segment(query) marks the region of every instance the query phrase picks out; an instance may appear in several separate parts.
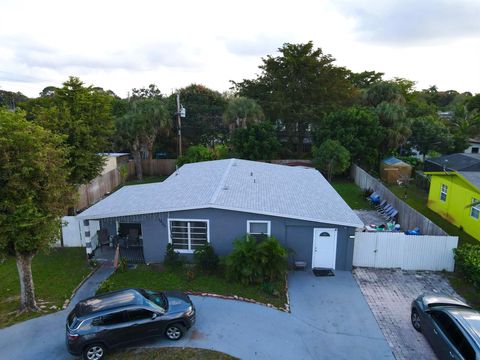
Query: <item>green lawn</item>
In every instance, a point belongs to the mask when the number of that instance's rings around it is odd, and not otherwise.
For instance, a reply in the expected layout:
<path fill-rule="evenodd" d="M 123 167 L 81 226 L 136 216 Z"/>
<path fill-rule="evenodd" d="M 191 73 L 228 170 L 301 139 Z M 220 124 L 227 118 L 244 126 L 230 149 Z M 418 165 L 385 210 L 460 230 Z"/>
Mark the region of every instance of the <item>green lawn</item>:
<path fill-rule="evenodd" d="M 347 203 L 352 209 L 371 209 L 370 205 L 367 201 L 365 197 L 364 191 L 359 188 L 355 183 L 350 180 L 344 179 L 334 179 L 331 184 L 340 195 Z"/>
<path fill-rule="evenodd" d="M 0 328 L 8 326 L 14 323 L 38 316 L 45 313 L 57 311 L 49 308 L 55 306 L 60 310 L 66 299 L 70 298 L 72 292 L 78 285 L 86 275 L 90 273 L 92 269 L 86 263 L 85 248 L 55 248 L 50 250 L 49 254 L 39 254 L 33 258 L 32 270 L 37 300 L 39 305 L 44 306 L 41 313 L 32 313 L 16 314 L 19 304 L 19 296 L 20 290 L 18 276 L 15 259 L 9 256 L 3 263 L 0 263 Z"/>
<path fill-rule="evenodd" d="M 187 348 L 175 348 L 163 347 L 160 349 L 149 349 L 127 350 L 119 352 L 114 352 L 108 355 L 108 359 L 119 360 L 130 360 L 128 359 L 137 360 L 235 360 L 236 358 L 220 352 L 205 349 Z"/>
<path fill-rule="evenodd" d="M 276 284 L 276 288 L 279 293 L 279 296 L 273 296 L 262 290 L 260 286 L 248 286 L 230 281 L 227 281 L 222 275 L 207 275 L 194 271 L 194 279 L 188 279 L 187 270 L 179 270 L 175 271 L 165 270 L 160 266 L 154 265 L 140 265 L 135 269 L 130 269 L 124 272 L 118 271 L 109 278 L 102 286 L 98 292 L 115 290 L 124 288 L 135 287 L 159 290 L 175 290 L 212 293 L 223 295 L 238 296 L 253 299 L 263 303 L 269 303 L 278 307 L 283 307 L 286 302 L 285 285 L 283 282 Z"/>
<path fill-rule="evenodd" d="M 137 179 L 126 181 L 124 185 L 122 186 L 131 185 L 147 184 L 151 183 L 160 182 L 164 181 L 167 177 L 168 176 L 151 176 L 149 177 L 144 177 L 143 180 L 137 180 Z"/>

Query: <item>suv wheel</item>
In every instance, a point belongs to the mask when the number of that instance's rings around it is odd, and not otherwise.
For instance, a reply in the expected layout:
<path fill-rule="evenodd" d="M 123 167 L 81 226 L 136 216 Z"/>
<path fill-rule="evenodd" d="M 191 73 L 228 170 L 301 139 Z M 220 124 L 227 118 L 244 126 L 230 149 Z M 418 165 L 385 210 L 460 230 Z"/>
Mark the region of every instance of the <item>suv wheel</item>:
<path fill-rule="evenodd" d="M 185 328 L 180 324 L 176 323 L 168 326 L 165 332 L 166 337 L 171 340 L 178 340 L 182 337 L 185 332 Z"/>
<path fill-rule="evenodd" d="M 421 332 L 421 319 L 419 314 L 417 310 L 416 309 L 412 309 L 411 314 L 411 321 L 413 326 L 416 331 Z"/>
<path fill-rule="evenodd" d="M 86 360 L 99 360 L 104 358 L 106 350 L 105 346 L 97 343 L 98 344 L 93 344 L 89 345 L 84 349 L 83 354 L 83 358 Z"/>

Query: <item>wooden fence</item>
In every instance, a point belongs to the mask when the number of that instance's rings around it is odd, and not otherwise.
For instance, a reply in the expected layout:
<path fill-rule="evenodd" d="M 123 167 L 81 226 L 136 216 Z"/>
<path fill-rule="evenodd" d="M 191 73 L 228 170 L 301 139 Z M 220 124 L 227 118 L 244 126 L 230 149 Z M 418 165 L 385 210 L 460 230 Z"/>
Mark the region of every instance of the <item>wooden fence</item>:
<path fill-rule="evenodd" d="M 168 176 L 172 174 L 176 169 L 176 159 L 154 159 L 150 160 L 142 160 L 142 170 L 144 176 Z M 133 160 L 130 160 L 128 164 L 128 175 L 129 179 L 135 179 L 136 175 L 135 164 Z"/>
<path fill-rule="evenodd" d="M 104 197 L 106 194 L 111 192 L 118 187 L 121 183 L 121 177 L 118 169 L 114 169 L 107 173 L 99 176 L 90 182 L 89 184 L 81 185 L 78 190 L 78 201 L 76 207 L 77 211 L 78 210 L 84 209 L 95 203 Z"/>
<path fill-rule="evenodd" d="M 354 164 L 351 169 L 351 175 L 357 185 L 364 190 L 371 190 L 375 191 L 384 199 L 395 208 L 398 210 L 398 221 L 404 229 L 411 229 L 419 227 L 422 233 L 422 234 L 433 235 L 448 235 L 444 230 L 416 210 L 411 207 L 401 200 L 389 190 L 386 186 L 359 167 Z"/>
<path fill-rule="evenodd" d="M 398 232 L 357 232 L 355 235 L 353 265 L 361 267 L 386 268 L 399 268 L 406 270 L 454 271 L 454 267 L 455 263 L 453 249 L 457 248 L 458 242 L 458 237 L 452 236 L 434 236 L 430 235 L 422 236 L 408 235 Z"/>

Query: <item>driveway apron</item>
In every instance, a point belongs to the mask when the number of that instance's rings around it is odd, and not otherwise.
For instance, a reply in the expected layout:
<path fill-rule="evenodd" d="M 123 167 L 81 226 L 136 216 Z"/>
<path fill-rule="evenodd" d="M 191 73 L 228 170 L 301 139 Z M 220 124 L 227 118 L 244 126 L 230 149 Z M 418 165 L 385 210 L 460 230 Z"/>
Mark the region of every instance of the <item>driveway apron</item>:
<path fill-rule="evenodd" d="M 337 272 L 335 277 L 316 277 L 310 271 L 290 273 L 289 280 L 292 314 L 286 313 L 265 306 L 230 300 L 192 296 L 197 310 L 197 323 L 181 341 L 173 342 L 162 338 L 138 345 L 146 347 L 181 346 L 205 348 L 224 352 L 243 359 L 393 359 L 393 355 L 370 310 L 350 272 Z M 31 320 L 0 330 L 0 354 L 16 359 L 71 359 L 65 348 L 64 341 L 64 324 L 67 311 L 60 312 Z"/>

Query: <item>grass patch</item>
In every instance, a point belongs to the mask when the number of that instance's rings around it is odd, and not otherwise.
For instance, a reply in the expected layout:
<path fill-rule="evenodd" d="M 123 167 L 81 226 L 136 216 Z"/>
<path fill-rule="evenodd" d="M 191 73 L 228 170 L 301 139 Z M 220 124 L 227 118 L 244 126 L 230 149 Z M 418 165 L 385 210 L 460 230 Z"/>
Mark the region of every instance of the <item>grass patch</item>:
<path fill-rule="evenodd" d="M 129 359 L 138 360 L 234 360 L 238 358 L 219 352 L 205 349 L 189 348 L 162 347 L 158 349 L 142 349 L 121 351 L 112 353 L 108 355 L 108 359 L 119 360 L 131 360 Z"/>
<path fill-rule="evenodd" d="M 100 288 L 98 292 L 116 290 L 126 288 L 136 287 L 157 290 L 173 290 L 214 293 L 219 295 L 238 296 L 256 300 L 265 304 L 269 303 L 278 307 L 283 307 L 286 302 L 285 284 L 283 281 L 273 285 L 280 295 L 276 296 L 272 295 L 263 290 L 261 286 L 256 286 L 246 285 L 226 280 L 221 271 L 214 275 L 208 275 L 195 271 L 191 274 L 192 270 L 181 269 L 175 270 L 165 270 L 163 267 L 154 265 L 140 265 L 135 269 L 130 269 L 124 272 L 118 271 L 109 278 Z"/>
<path fill-rule="evenodd" d="M 365 198 L 364 191 L 358 187 L 355 183 L 349 180 L 345 179 L 334 179 L 331 184 L 349 206 L 353 209 L 371 209 L 370 205 Z"/>
<path fill-rule="evenodd" d="M 28 313 L 16 314 L 19 304 L 20 287 L 19 282 L 15 259 L 14 257 L 7 257 L 3 263 L 0 263 L 0 328 L 12 325 L 12 324 L 61 309 L 66 299 L 70 298 L 72 292 L 84 278 L 92 271 L 87 262 L 84 248 L 52 248 L 48 254 L 40 253 L 33 258 L 32 267 L 32 271 L 38 305 L 45 306 L 40 313 Z M 49 309 L 54 306 L 58 309 Z"/>
<path fill-rule="evenodd" d="M 440 227 L 450 235 L 459 237 L 459 247 L 467 243 L 474 244 L 479 244 L 479 241 L 449 222 L 427 207 L 428 193 L 425 191 L 415 186 L 409 186 L 406 191 L 405 188 L 395 185 L 390 185 L 389 189 L 398 197 L 425 216 Z"/>
<path fill-rule="evenodd" d="M 167 177 L 168 176 L 151 176 L 149 177 L 144 177 L 143 180 L 139 180 L 137 179 L 126 181 L 123 185 L 123 186 L 132 185 L 136 185 L 153 183 L 160 182 L 164 181 Z"/>

